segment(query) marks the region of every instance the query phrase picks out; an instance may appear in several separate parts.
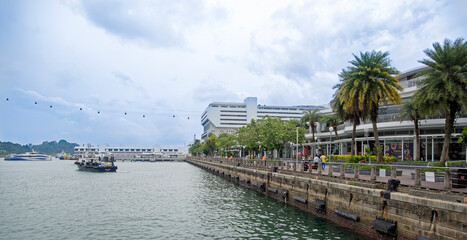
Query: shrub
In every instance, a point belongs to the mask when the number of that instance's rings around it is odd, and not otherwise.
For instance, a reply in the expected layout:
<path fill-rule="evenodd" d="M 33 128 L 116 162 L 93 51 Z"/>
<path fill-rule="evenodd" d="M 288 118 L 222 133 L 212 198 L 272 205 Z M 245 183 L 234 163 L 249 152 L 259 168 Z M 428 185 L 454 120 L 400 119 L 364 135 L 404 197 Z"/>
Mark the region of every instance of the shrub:
<path fill-rule="evenodd" d="M 384 165 L 380 164 L 382 165 L 376 165 L 376 168 L 377 170 L 382 169 L 390 170 L 392 168 L 388 165 Z M 359 169 L 364 170 L 362 169 L 369 170 L 370 170 L 372 165 L 361 165 L 360 164 Z"/>
<path fill-rule="evenodd" d="M 362 160 L 366 160 L 367 162 L 368 156 L 355 155 L 351 157 L 351 155 L 331 155 L 331 159 L 334 161 L 344 161 L 350 163 L 358 163 L 362 161 Z M 385 163 L 392 162 L 396 162 L 396 157 L 392 156 L 384 156 L 383 158 Z M 371 161 L 375 163 L 376 163 L 377 159 L 377 157 L 375 156 L 370 156 Z"/>
<path fill-rule="evenodd" d="M 351 157 L 350 159 L 351 160 L 347 162 L 351 163 L 358 163 L 365 159 L 365 156 L 355 155 Z"/>
<path fill-rule="evenodd" d="M 331 159 L 334 161 L 348 161 L 350 159 L 350 155 L 331 155 Z"/>

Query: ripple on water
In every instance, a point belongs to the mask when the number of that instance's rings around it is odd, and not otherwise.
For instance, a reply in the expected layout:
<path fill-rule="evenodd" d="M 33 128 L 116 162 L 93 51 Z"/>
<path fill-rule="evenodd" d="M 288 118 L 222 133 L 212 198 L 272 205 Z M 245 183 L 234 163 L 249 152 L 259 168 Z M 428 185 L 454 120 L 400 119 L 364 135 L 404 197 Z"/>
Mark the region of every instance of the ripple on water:
<path fill-rule="evenodd" d="M 314 217 L 295 208 L 276 201 L 186 163 L 118 163 L 119 169 L 117 173 L 92 173 L 77 171 L 72 161 L 28 162 L 19 163 L 0 161 L 0 237 L 6 239 L 280 239 L 363 239 L 363 237 L 336 226 L 322 219 Z"/>

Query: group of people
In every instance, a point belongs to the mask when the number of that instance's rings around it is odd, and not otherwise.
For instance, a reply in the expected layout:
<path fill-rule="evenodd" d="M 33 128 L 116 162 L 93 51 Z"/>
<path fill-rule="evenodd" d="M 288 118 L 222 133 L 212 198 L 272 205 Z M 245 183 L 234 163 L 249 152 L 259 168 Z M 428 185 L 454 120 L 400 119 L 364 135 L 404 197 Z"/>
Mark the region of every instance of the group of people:
<path fill-rule="evenodd" d="M 314 159 L 313 160 L 314 164 L 316 167 L 317 169 L 318 163 L 319 162 L 323 163 L 322 164 L 322 170 L 326 169 L 325 168 L 325 162 L 329 161 L 328 160 L 324 154 L 321 154 L 321 155 L 319 158 L 318 155 L 315 155 Z"/>

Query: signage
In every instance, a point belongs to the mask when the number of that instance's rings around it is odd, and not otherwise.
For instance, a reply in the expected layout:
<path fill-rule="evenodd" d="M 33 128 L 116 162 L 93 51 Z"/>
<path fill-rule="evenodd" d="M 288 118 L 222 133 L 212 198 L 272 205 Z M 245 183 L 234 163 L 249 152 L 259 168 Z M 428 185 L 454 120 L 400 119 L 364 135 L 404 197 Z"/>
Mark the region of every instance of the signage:
<path fill-rule="evenodd" d="M 435 182 L 435 173 L 433 172 L 425 172 L 426 181 L 429 182 Z"/>
<path fill-rule="evenodd" d="M 379 169 L 379 176 L 382 177 L 386 177 L 386 169 Z"/>

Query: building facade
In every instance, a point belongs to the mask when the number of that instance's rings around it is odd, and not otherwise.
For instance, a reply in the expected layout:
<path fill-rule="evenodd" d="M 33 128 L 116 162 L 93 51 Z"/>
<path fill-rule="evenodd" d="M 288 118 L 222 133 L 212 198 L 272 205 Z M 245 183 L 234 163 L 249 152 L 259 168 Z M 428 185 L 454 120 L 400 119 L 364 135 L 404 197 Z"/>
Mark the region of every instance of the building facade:
<path fill-rule="evenodd" d="M 206 139 L 209 134 L 212 133 L 218 136 L 222 133 L 235 133 L 238 128 L 245 126 L 253 119 L 259 119 L 265 117 L 271 117 L 280 118 L 284 120 L 296 119 L 299 120 L 302 116 L 304 111 L 308 109 L 318 109 L 325 108 L 322 106 L 274 106 L 258 105 L 256 97 L 247 97 L 243 103 L 235 102 L 216 102 L 210 103 L 201 116 L 201 124 L 204 130 L 201 139 Z"/>
<path fill-rule="evenodd" d="M 110 154 L 115 157 L 116 160 L 131 160 L 139 158 L 142 156 L 156 155 L 165 157 L 170 158 L 180 158 L 186 155 L 188 151 L 187 147 L 120 147 L 98 146 L 92 146 L 88 144 L 75 147 L 74 151 L 76 155 L 84 156 L 86 153 L 103 154 Z"/>
<path fill-rule="evenodd" d="M 400 119 L 400 109 L 401 105 L 386 105 L 380 107 L 377 126 L 381 144 L 383 144 L 383 151 L 385 156 L 394 156 L 399 160 L 414 160 L 416 143 L 415 138 L 414 125 L 413 121 Z M 329 127 L 322 123 L 318 123 L 318 133 L 315 134 L 316 141 L 313 143 L 311 134 L 306 134 L 307 140 L 303 151 L 311 153 L 314 149 L 319 153 L 330 154 L 350 154 L 351 149 L 352 125 L 350 122 L 346 122 L 338 127 L 338 140 L 334 133 L 329 131 Z M 444 132 L 445 120 L 443 115 L 437 116 L 425 116 L 419 123 L 420 135 L 421 159 L 431 161 L 440 159 L 444 137 Z M 422 70 L 427 69 L 422 67 L 410 70 L 403 73 L 398 76 L 399 82 L 405 89 L 400 92 L 402 103 L 409 101 L 410 99 L 418 89 L 417 84 L 422 78 L 415 75 Z M 449 152 L 450 159 L 455 160 L 467 160 L 465 145 L 456 143 L 457 139 L 462 131 L 462 128 L 467 126 L 467 116 L 465 113 L 460 115 L 455 123 L 455 127 Z M 371 121 L 366 121 L 357 126 L 356 133 L 355 154 L 363 155 L 365 147 L 374 147 L 374 135 Z M 320 111 L 324 114 L 330 114 L 333 112 L 329 107 Z"/>

